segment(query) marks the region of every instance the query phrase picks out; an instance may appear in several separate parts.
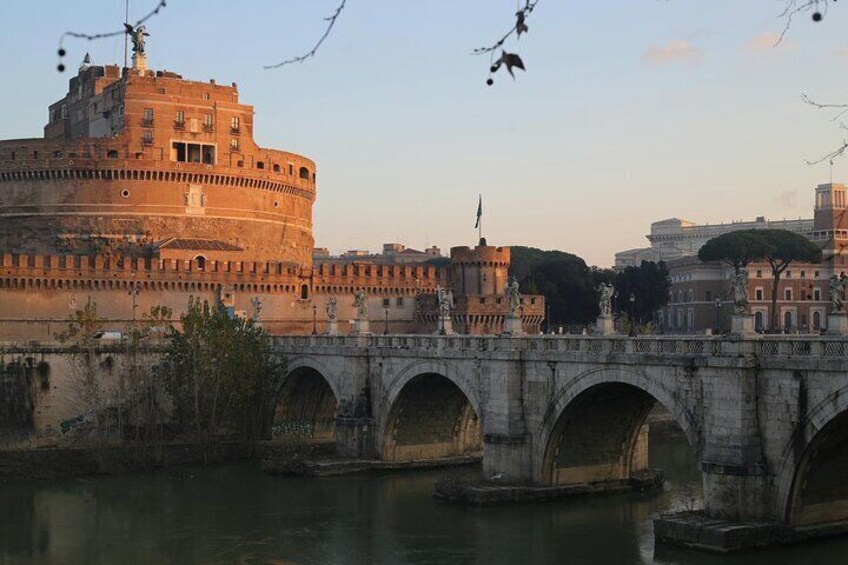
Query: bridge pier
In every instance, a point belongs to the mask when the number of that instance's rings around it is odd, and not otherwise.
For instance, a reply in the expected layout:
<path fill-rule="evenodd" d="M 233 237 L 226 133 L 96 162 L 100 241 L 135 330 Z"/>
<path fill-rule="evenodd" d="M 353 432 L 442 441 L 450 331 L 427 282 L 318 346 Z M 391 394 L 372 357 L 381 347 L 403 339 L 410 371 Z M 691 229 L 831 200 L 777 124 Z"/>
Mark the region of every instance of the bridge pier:
<path fill-rule="evenodd" d="M 755 366 L 741 369 L 721 370 L 706 368 L 700 370 L 704 405 L 704 442 L 701 467 L 703 475 L 705 513 L 708 517 L 740 521 L 772 519 L 767 504 L 768 480 L 762 442 L 758 403 L 758 372 Z"/>

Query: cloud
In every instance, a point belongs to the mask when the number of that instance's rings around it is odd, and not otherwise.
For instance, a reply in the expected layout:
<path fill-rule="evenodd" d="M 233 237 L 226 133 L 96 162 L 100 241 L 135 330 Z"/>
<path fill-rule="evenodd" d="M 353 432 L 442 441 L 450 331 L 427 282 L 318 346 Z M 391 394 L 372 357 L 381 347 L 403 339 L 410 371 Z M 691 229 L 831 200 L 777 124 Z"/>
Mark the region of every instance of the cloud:
<path fill-rule="evenodd" d="M 752 53 L 774 53 L 786 50 L 792 46 L 791 41 L 787 38 L 780 39 L 780 34 L 776 32 L 766 32 L 757 35 L 748 40 L 743 46 L 743 50 Z"/>
<path fill-rule="evenodd" d="M 663 45 L 651 45 L 642 56 L 642 60 L 644 64 L 659 66 L 671 64 L 679 64 L 690 65 L 697 64 L 702 59 L 702 51 L 696 47 L 688 40 L 671 40 Z"/>

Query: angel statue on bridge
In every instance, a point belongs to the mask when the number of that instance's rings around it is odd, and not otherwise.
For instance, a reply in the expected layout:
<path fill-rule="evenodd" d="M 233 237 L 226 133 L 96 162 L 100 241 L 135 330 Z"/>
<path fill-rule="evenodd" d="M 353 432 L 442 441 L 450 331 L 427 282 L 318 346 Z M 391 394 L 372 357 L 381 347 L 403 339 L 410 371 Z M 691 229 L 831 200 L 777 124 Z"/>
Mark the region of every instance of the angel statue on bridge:
<path fill-rule="evenodd" d="M 509 314 L 513 316 L 518 315 L 520 306 L 520 299 L 519 284 L 516 277 L 513 277 L 510 283 L 509 281 L 505 288 L 505 294 L 507 295 L 509 306 Z"/>
<path fill-rule="evenodd" d="M 445 289 L 438 285 L 437 290 L 437 294 L 439 317 L 444 318 L 449 318 L 451 310 L 455 307 L 453 293 L 450 289 Z"/>
<path fill-rule="evenodd" d="M 847 279 L 844 273 L 838 276 L 834 274 L 830 279 L 829 292 L 829 298 L 833 309 L 832 313 L 843 313 L 844 297 L 844 291 Z"/>
<path fill-rule="evenodd" d="M 357 319 L 362 320 L 368 320 L 368 310 L 367 295 L 363 289 L 359 289 L 354 292 L 354 306 L 357 312 Z"/>
<path fill-rule="evenodd" d="M 746 313 L 748 305 L 748 274 L 747 269 L 743 268 L 731 278 L 731 286 L 734 304 L 734 312 L 737 314 L 742 314 Z"/>
<path fill-rule="evenodd" d="M 598 302 L 600 313 L 600 317 L 605 318 L 611 317 L 612 311 L 611 303 L 615 290 L 614 285 L 601 282 L 596 289 L 599 294 Z"/>
<path fill-rule="evenodd" d="M 336 321 L 337 317 L 337 301 L 336 297 L 331 295 L 328 299 L 325 308 L 327 316 L 328 321 Z"/>

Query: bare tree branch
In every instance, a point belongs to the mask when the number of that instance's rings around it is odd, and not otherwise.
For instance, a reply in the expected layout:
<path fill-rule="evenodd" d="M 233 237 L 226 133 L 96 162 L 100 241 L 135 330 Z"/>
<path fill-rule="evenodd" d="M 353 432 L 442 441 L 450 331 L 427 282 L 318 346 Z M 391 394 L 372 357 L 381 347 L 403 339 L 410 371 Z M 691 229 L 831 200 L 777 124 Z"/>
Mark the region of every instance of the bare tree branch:
<path fill-rule="evenodd" d="M 490 69 L 489 76 L 486 82 L 490 87 L 493 83 L 492 75 L 499 70 L 502 63 L 505 63 L 508 70 L 514 78 L 511 68 L 516 65 L 519 68 L 524 69 L 523 63 L 517 54 L 502 52 L 500 57 L 495 58 L 495 52 L 503 47 L 504 43 L 515 33 L 518 40 L 521 34 L 529 31 L 526 21 L 540 0 L 525 0 L 525 4 L 523 8 L 519 8 L 515 15 L 515 25 L 493 44 L 487 47 L 477 48 L 472 51 L 473 55 L 490 54 Z M 508 64 L 511 60 L 512 64 Z"/>
<path fill-rule="evenodd" d="M 812 99 L 807 94 L 802 94 L 802 100 L 807 104 L 818 110 L 828 110 L 835 111 L 834 115 L 830 117 L 830 121 L 835 122 L 848 113 L 848 104 L 831 104 L 818 102 Z M 848 148 L 848 140 L 843 140 L 842 145 L 833 151 L 815 160 L 805 160 L 808 165 L 815 165 L 823 162 L 828 161 L 832 164 L 834 159 L 844 156 Z M 841 129 L 848 131 L 848 125 L 841 121 L 839 123 Z"/>
<path fill-rule="evenodd" d="M 66 37 L 80 39 L 84 39 L 89 41 L 102 39 L 126 34 L 127 30 L 123 28 L 121 30 L 110 32 L 91 34 L 82 32 L 68 31 L 64 32 L 60 37 L 58 52 L 59 62 L 57 69 L 60 73 L 65 70 L 65 65 L 61 62 L 66 53 L 64 46 L 64 41 Z M 159 14 L 160 11 L 165 8 L 167 4 L 167 0 L 159 0 L 155 7 L 143 17 L 136 21 L 133 27 L 137 27 L 145 23 L 146 21 Z"/>
<path fill-rule="evenodd" d="M 786 7 L 778 17 L 785 20 L 785 25 L 776 42 L 775 46 L 781 43 L 789 29 L 792 23 L 793 17 L 803 12 L 811 12 L 812 21 L 818 22 L 822 20 L 828 9 L 828 0 L 787 0 Z M 837 0 L 830 0 L 835 2 Z"/>
<path fill-rule="evenodd" d="M 338 18 L 345 6 L 347 0 L 342 0 L 331 16 L 324 18 L 328 23 L 327 27 L 322 35 L 312 49 L 303 55 L 288 59 L 275 64 L 263 66 L 263 69 L 275 69 L 287 65 L 295 63 L 300 63 L 315 56 L 319 48 L 331 32 Z"/>

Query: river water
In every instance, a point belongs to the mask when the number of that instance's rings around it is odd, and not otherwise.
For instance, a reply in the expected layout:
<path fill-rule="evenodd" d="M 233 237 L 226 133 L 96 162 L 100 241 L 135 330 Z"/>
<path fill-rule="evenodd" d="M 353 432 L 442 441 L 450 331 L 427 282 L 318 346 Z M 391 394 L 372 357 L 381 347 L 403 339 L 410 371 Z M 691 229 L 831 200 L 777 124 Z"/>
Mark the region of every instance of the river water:
<path fill-rule="evenodd" d="M 738 564 L 755 565 L 848 563 L 848 538 L 733 557 L 714 556 L 676 549 L 654 548 L 651 515 L 661 511 L 700 504 L 700 476 L 685 439 L 651 439 L 651 465 L 666 470 L 667 484 L 662 492 L 488 508 L 458 507 L 431 499 L 433 481 L 445 475 L 479 474 L 479 468 L 409 472 L 316 479 L 270 477 L 262 473 L 257 462 L 206 468 L 186 467 L 130 476 L 0 483 L 0 564 L 260 563 L 283 564 L 502 564 L 537 563 L 600 564 Z"/>

